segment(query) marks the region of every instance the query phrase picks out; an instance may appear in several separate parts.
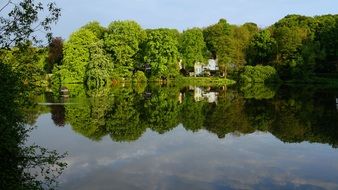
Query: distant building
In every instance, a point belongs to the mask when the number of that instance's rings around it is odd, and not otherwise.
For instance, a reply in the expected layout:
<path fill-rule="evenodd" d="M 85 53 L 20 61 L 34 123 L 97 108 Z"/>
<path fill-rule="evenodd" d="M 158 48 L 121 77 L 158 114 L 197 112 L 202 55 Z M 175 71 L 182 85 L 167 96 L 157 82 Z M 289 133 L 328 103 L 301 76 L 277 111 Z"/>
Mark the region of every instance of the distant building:
<path fill-rule="evenodd" d="M 199 76 L 203 74 L 204 69 L 203 68 L 204 65 L 202 63 L 198 62 L 196 64 L 195 62 L 194 69 L 194 74 L 195 76 Z"/>
<path fill-rule="evenodd" d="M 219 70 L 219 69 L 218 65 L 217 60 L 213 59 L 209 59 L 207 64 L 201 63 L 199 62 L 195 63 L 194 68 L 194 74 L 195 76 L 199 76 L 203 75 L 207 72 L 209 72 L 209 76 L 211 72 L 214 72 Z"/>
<path fill-rule="evenodd" d="M 219 70 L 217 60 L 213 59 L 209 59 L 208 61 L 208 65 L 204 68 L 209 70 L 212 71 L 218 71 Z"/>

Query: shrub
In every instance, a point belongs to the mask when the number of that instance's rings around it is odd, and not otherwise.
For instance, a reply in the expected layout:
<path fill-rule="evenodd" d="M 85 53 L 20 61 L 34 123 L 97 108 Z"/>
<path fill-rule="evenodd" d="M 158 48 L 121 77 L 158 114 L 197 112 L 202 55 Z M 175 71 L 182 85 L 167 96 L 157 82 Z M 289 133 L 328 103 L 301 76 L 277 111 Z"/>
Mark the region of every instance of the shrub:
<path fill-rule="evenodd" d="M 280 80 L 277 72 L 276 69 L 270 66 L 263 66 L 260 65 L 256 66 L 245 66 L 242 71 L 240 75 L 240 82 L 243 83 L 278 83 Z"/>

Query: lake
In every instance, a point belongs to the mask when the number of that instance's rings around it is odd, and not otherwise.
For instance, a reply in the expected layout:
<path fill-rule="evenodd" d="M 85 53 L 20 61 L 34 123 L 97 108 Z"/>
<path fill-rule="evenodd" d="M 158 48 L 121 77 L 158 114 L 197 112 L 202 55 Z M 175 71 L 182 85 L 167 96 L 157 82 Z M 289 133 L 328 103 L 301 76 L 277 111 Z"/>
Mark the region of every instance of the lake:
<path fill-rule="evenodd" d="M 225 87 L 186 87 L 150 85 L 129 86 L 97 89 L 85 89 L 80 86 L 70 86 L 68 94 L 62 96 L 48 92 L 34 98 L 37 105 L 27 110 L 31 119 L 27 125 L 36 126 L 29 137 L 28 144 L 35 143 L 49 149 L 54 149 L 61 153 L 68 152 L 65 162 L 69 165 L 59 180 L 59 189 L 212 189 L 338 189 L 338 101 L 338 89 L 309 86 L 296 86 L 266 87 L 262 85 L 256 85 Z"/>

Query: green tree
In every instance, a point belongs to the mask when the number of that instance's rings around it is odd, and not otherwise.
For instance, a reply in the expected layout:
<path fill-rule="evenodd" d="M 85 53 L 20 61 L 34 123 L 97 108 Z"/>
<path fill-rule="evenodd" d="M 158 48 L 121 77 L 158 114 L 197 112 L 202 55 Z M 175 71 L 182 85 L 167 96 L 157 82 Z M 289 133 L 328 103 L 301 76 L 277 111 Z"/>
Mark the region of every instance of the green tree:
<path fill-rule="evenodd" d="M 204 38 L 208 49 L 211 53 L 213 58 L 217 58 L 219 67 L 222 73 L 225 75 L 227 74 L 227 70 L 232 61 L 230 55 L 233 50 L 233 46 L 231 46 L 231 36 L 230 38 L 231 31 L 231 27 L 227 22 L 225 19 L 220 19 L 218 23 L 210 26 L 204 29 L 203 34 L 204 32 Z"/>
<path fill-rule="evenodd" d="M 338 57 L 338 15 L 325 15 L 321 16 L 315 17 L 315 19 L 318 23 L 318 25 L 316 29 L 316 39 L 319 43 L 320 44 L 320 48 L 317 48 L 321 50 L 318 54 L 316 65 L 316 71 L 319 72 L 329 73 L 330 72 L 336 72 L 336 68 Z"/>
<path fill-rule="evenodd" d="M 246 60 L 246 50 L 250 42 L 253 37 L 259 30 L 258 26 L 256 24 L 252 23 L 246 23 L 246 24 L 239 26 L 232 26 L 231 29 L 231 37 L 230 44 L 228 44 L 232 47 L 230 49 L 229 56 L 231 59 L 231 64 L 229 70 L 229 72 L 237 71 L 247 63 Z"/>
<path fill-rule="evenodd" d="M 145 64 L 149 64 L 151 68 L 151 72 L 152 76 L 157 77 L 162 77 L 166 78 L 171 77 L 178 75 L 178 60 L 179 56 L 178 45 L 179 45 L 178 38 L 178 31 L 169 29 L 157 29 L 153 30 L 147 30 L 147 38 L 144 45 L 143 53 L 143 59 Z"/>
<path fill-rule="evenodd" d="M 115 21 L 108 26 L 108 30 L 104 38 L 105 48 L 111 55 L 113 59 L 115 72 L 122 77 L 126 77 L 130 78 L 136 63 L 136 56 L 139 51 L 139 47 L 144 39 L 146 34 L 143 30 L 140 25 L 133 21 Z"/>
<path fill-rule="evenodd" d="M 275 60 L 276 56 L 276 41 L 273 39 L 269 30 L 264 30 L 254 35 L 247 48 L 247 53 L 246 57 L 248 65 L 254 65 L 261 64 L 266 65 L 271 64 L 272 61 Z"/>
<path fill-rule="evenodd" d="M 4 49 L 0 50 L 0 61 L 1 63 L 9 65 L 13 70 L 21 81 L 27 86 L 25 87 L 31 87 L 43 85 L 42 81 L 44 73 L 45 57 L 46 53 L 45 49 L 30 46 L 26 46 L 26 48 L 19 48 L 15 47 L 10 50 L 6 50 Z"/>
<path fill-rule="evenodd" d="M 273 25 L 271 28 L 273 32 L 273 36 L 277 43 L 277 55 L 275 63 L 276 63 L 275 68 L 276 67 L 280 75 L 284 79 L 303 79 L 309 77 L 313 73 L 314 67 L 314 60 L 316 59 L 311 57 L 316 56 L 317 52 L 313 51 L 317 48 L 310 48 L 314 46 L 314 32 L 316 27 L 316 23 L 312 17 L 308 17 L 297 15 L 288 15 Z"/>
<path fill-rule="evenodd" d="M 99 40 L 94 33 L 89 30 L 85 29 L 80 29 L 72 34 L 69 39 L 64 45 L 63 54 L 64 56 L 63 61 L 63 65 L 57 69 L 54 69 L 54 72 L 56 80 L 60 80 L 60 84 L 81 83 L 85 82 L 85 74 L 87 66 L 90 60 L 90 50 Z"/>
<path fill-rule="evenodd" d="M 266 66 L 259 65 L 255 66 L 245 66 L 243 69 L 243 70 L 240 75 L 240 81 L 243 83 L 278 83 L 280 79 L 279 78 L 278 74 L 275 68 L 271 66 Z"/>
<path fill-rule="evenodd" d="M 206 46 L 203 35 L 203 31 L 201 29 L 197 28 L 192 28 L 194 29 L 189 29 L 183 32 L 181 36 L 180 43 L 180 52 L 182 56 L 182 63 L 185 68 L 189 70 L 191 70 L 194 68 L 194 64 L 197 62 L 204 62 L 205 60 L 204 55 L 205 57 L 206 51 Z"/>
<path fill-rule="evenodd" d="M 89 30 L 95 34 L 98 39 L 103 39 L 105 34 L 107 31 L 107 29 L 105 27 L 101 26 L 101 24 L 97 21 L 92 21 L 81 27 L 82 29 L 86 29 Z"/>
<path fill-rule="evenodd" d="M 109 83 L 110 75 L 112 72 L 112 66 L 113 66 L 109 58 L 105 53 L 100 42 L 98 42 L 96 46 L 91 47 L 90 52 L 90 56 L 86 71 L 86 77 L 85 81 L 87 86 L 90 88 L 94 88 L 104 86 Z"/>
<path fill-rule="evenodd" d="M 25 116 L 22 109 L 30 103 L 30 99 L 26 96 L 30 93 L 24 85 L 30 78 L 34 72 L 30 68 L 39 58 L 38 48 L 30 47 L 32 43 L 41 41 L 36 33 L 37 30 L 50 31 L 50 25 L 56 21 L 60 15 L 60 9 L 57 8 L 54 3 L 49 3 L 46 8 L 43 3 L 30 0 L 24 0 L 19 2 L 8 0 L 3 7 L 0 7 L 0 58 L 0 124 L 0 137 L 1 141 L 0 146 L 0 189 L 14 189 L 18 190 L 33 189 L 51 189 L 55 188 L 57 178 L 65 168 L 66 164 L 60 161 L 66 155 L 60 155 L 55 151 L 49 151 L 45 148 L 36 145 L 32 146 L 26 146 L 26 141 L 29 135 L 29 131 L 25 124 Z M 46 17 L 40 17 L 42 11 L 47 9 L 50 15 Z M 12 48 L 13 51 L 8 50 L 4 51 L 3 48 Z M 16 44 L 19 48 L 12 47 Z M 36 64 L 41 66 L 42 64 Z"/>

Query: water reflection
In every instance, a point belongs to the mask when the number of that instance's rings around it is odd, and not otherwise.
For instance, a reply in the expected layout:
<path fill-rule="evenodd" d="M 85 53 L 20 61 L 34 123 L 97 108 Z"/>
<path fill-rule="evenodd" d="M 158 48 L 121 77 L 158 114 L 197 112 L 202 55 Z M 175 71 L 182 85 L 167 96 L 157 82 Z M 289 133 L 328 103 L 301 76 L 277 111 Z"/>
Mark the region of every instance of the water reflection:
<path fill-rule="evenodd" d="M 267 92 L 265 93 L 252 94 L 251 88 L 246 92 L 247 87 L 240 87 L 239 91 L 233 88 L 229 89 L 225 87 L 197 87 L 193 86 L 181 88 L 177 87 L 162 87 L 151 85 L 137 89 L 131 86 L 125 87 L 105 88 L 93 90 L 87 90 L 78 85 L 71 88 L 70 92 L 73 92 L 72 98 L 58 99 L 50 93 L 46 93 L 46 101 L 53 103 L 49 105 L 52 119 L 57 126 L 63 126 L 69 123 L 73 130 L 92 140 L 99 141 L 105 136 L 109 135 L 113 141 L 122 142 L 134 141 L 140 138 L 147 128 L 160 134 L 166 133 L 180 124 L 186 129 L 194 132 L 205 129 L 223 139 L 229 133 L 238 134 L 249 134 L 256 131 L 269 132 L 284 142 L 300 142 L 304 141 L 326 143 L 336 147 L 338 143 L 338 130 L 335 126 L 338 122 L 338 116 L 335 105 L 336 90 L 320 90 L 312 88 L 286 87 L 281 87 L 276 96 L 276 88 L 255 85 L 256 92 Z"/>
<path fill-rule="evenodd" d="M 162 87 L 155 85 L 94 89 L 80 89 L 80 87 L 70 87 L 70 97 L 63 100 L 49 92 L 39 100 L 52 103 L 39 109 L 51 109 L 40 113 L 36 125 L 40 126 L 31 138 L 62 152 L 66 151 L 70 153 L 67 162 L 70 166 L 62 179 L 61 189 L 267 189 L 338 189 L 338 152 L 335 148 L 338 144 L 338 114 L 336 106 L 337 89 L 318 89 L 318 87 L 293 87 L 283 86 L 278 89 L 264 87 L 260 92 L 269 92 L 252 95 L 252 91 L 242 87 L 175 87 Z M 54 124 L 63 128 L 49 126 Z M 276 90 L 270 94 L 271 89 Z"/>

